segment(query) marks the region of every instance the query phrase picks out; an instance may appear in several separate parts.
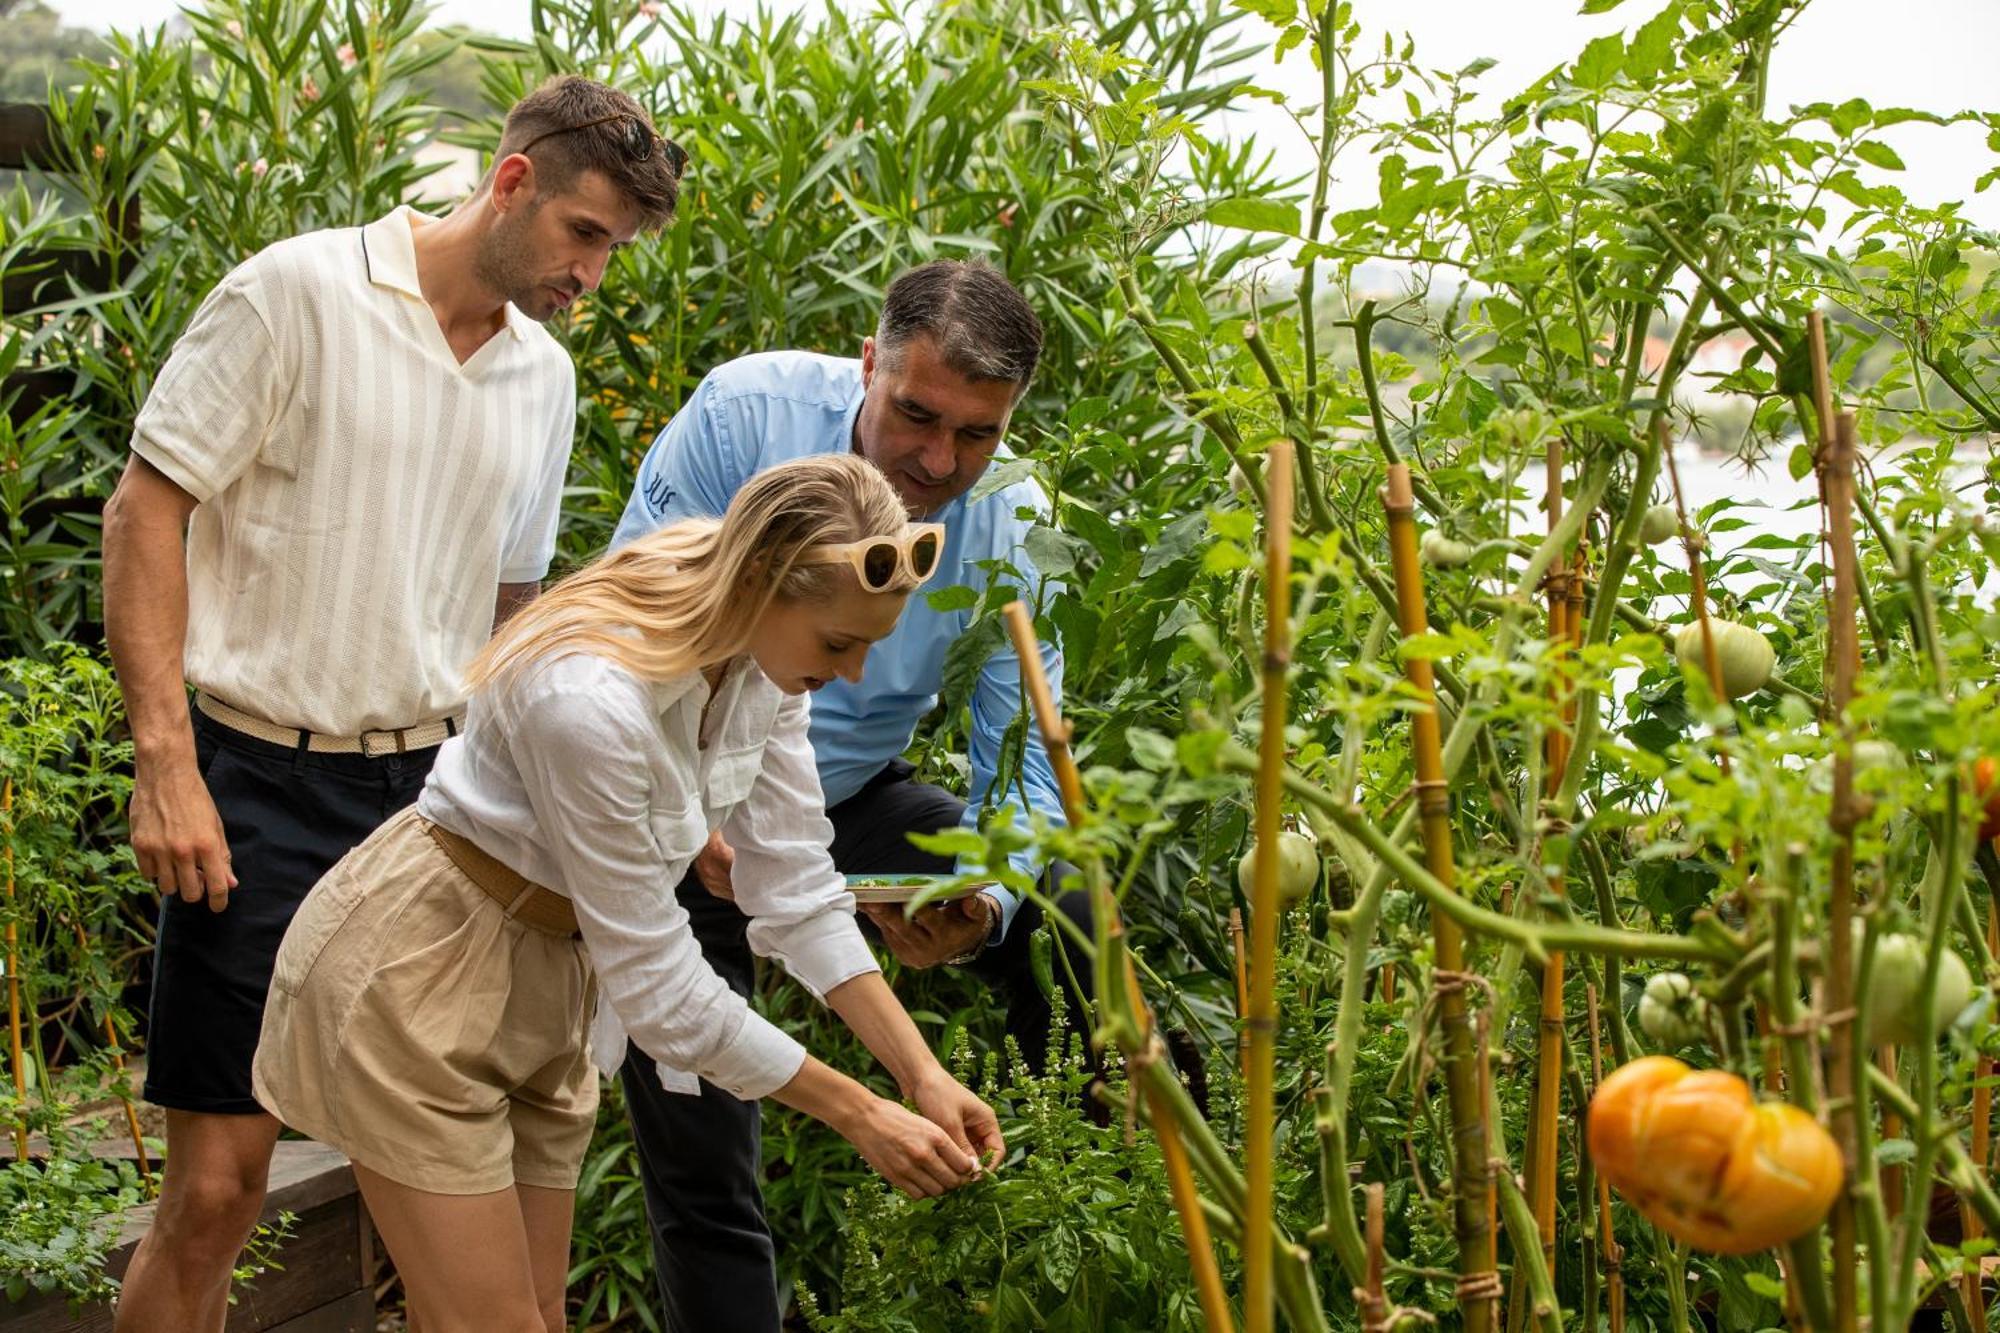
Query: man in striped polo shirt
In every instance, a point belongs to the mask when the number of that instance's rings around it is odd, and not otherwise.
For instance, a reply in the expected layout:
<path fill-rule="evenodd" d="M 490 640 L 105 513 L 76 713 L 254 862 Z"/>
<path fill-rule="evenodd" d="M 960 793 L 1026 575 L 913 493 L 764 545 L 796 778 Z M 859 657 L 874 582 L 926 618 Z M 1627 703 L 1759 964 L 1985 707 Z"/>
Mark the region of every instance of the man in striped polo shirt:
<path fill-rule="evenodd" d="M 229 274 L 204 302 L 163 368 L 135 424 L 131 460 L 104 513 L 105 624 L 137 747 L 131 837 L 140 868 L 162 891 L 144 1096 L 167 1109 L 167 1160 L 156 1222 L 132 1260 L 118 1305 L 119 1330 L 221 1330 L 232 1267 L 260 1211 L 277 1122 L 251 1096 L 251 1068 L 275 952 L 299 901 L 329 867 L 417 794 L 464 701 L 460 670 L 500 620 L 535 595 L 551 560 L 576 408 L 574 365 L 541 324 L 599 283 L 612 250 L 672 219 L 683 158 L 628 95 L 570 76 L 548 82 L 510 111 L 491 167 L 471 197 L 442 219 L 400 208 L 368 226 L 315 232 L 272 245 Z M 568 1227 L 567 1203 L 550 1202 L 528 1227 Z"/>

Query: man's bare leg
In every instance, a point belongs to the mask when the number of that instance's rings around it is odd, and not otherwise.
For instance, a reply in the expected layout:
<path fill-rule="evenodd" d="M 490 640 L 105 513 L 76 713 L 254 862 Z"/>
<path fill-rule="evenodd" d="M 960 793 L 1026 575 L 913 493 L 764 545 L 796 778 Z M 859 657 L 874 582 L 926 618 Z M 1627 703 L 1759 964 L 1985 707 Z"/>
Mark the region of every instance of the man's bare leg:
<path fill-rule="evenodd" d="M 139 1245 L 123 1281 L 114 1319 L 117 1333 L 218 1333 L 223 1328 L 232 1273 L 261 1213 L 279 1121 L 266 1114 L 226 1115 L 169 1110 L 167 1114 L 167 1158 L 154 1224 Z"/>

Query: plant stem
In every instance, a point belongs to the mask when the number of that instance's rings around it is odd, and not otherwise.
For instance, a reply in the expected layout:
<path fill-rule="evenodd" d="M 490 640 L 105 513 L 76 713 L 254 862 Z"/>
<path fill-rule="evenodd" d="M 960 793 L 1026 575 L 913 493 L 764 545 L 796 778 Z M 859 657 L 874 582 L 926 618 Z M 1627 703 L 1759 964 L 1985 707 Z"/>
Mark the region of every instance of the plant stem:
<path fill-rule="evenodd" d="M 1496 1160 L 1489 1164 L 1489 1174 L 1499 1187 L 1503 1214 L 1518 1266 L 1524 1271 L 1533 1304 L 1532 1312 L 1538 1328 L 1545 1333 L 1561 1333 L 1563 1326 L 1561 1310 L 1548 1268 L 1543 1262 L 1537 1234 L 1537 1223 L 1530 1206 L 1504 1162 Z"/>

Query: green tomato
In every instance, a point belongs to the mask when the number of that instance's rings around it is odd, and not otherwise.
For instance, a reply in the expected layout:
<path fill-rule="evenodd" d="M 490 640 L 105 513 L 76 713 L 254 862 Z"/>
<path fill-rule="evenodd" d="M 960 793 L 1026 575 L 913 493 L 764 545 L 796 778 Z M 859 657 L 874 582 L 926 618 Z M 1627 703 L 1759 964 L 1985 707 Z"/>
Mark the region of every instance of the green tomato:
<path fill-rule="evenodd" d="M 1937 982 L 1935 1028 L 1927 1033 L 1922 1029 L 1920 1001 L 1925 962 L 1924 941 L 1908 934 L 1887 934 L 1878 940 L 1870 978 L 1868 1041 L 1870 1045 L 1913 1045 L 1940 1038 L 1975 995 L 1974 983 L 1966 963 L 1950 949 L 1942 954 Z"/>
<path fill-rule="evenodd" d="M 1762 689 L 1770 678 L 1775 662 L 1775 651 L 1761 633 L 1751 627 L 1732 621 L 1710 617 L 1710 622 L 1723 679 L 1723 694 L 1730 699 L 1741 698 Z M 1707 675 L 1701 626 L 1698 621 L 1682 627 L 1675 637 L 1674 647 L 1677 658 L 1685 668 L 1698 674 Z"/>
<path fill-rule="evenodd" d="M 1663 1048 L 1677 1049 L 1700 1037 L 1707 1006 L 1705 1000 L 1695 994 L 1692 982 L 1685 974 L 1677 972 L 1657 973 L 1647 981 L 1638 1009 L 1638 1019 L 1641 1028 L 1650 1039 Z"/>
<path fill-rule="evenodd" d="M 1449 538 L 1439 529 L 1433 528 L 1425 531 L 1420 541 L 1420 554 L 1425 563 L 1441 568 L 1453 568 L 1463 566 L 1472 558 L 1475 549 L 1472 545 Z"/>
<path fill-rule="evenodd" d="M 1281 903 L 1292 903 L 1304 898 L 1317 880 L 1320 869 L 1316 844 L 1312 839 L 1294 831 L 1286 830 L 1280 832 L 1278 846 L 1278 895 Z M 1252 896 L 1257 847 L 1254 841 L 1237 865 L 1237 882 L 1246 899 Z"/>
<path fill-rule="evenodd" d="M 1853 748 L 1853 770 L 1857 784 L 1865 773 L 1899 768 L 1902 762 L 1902 751 L 1892 743 L 1875 739 L 1862 739 L 1855 742 Z M 1811 790 L 1822 793 L 1832 792 L 1833 784 L 1833 761 L 1830 756 L 1815 761 L 1809 772 L 1808 781 Z"/>
<path fill-rule="evenodd" d="M 1639 535 L 1642 541 L 1650 546 L 1665 542 L 1679 533 L 1679 520 L 1675 508 L 1668 504 L 1656 504 L 1647 509 L 1642 518 Z"/>
<path fill-rule="evenodd" d="M 1541 413 L 1532 407 L 1521 407 L 1496 413 L 1489 419 L 1495 427 L 1502 442 L 1511 447 L 1520 447 L 1537 443 L 1544 432 L 1545 422 Z"/>

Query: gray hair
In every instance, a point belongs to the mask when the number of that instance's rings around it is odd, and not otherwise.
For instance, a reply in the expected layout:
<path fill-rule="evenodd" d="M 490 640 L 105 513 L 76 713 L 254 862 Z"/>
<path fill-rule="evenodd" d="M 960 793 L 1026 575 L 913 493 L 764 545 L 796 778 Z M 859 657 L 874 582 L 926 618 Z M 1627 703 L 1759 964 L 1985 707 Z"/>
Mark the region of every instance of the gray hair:
<path fill-rule="evenodd" d="M 894 279 L 887 292 L 875 337 L 876 357 L 886 368 L 895 369 L 910 338 L 920 334 L 933 338 L 947 366 L 972 381 L 1008 381 L 1024 392 L 1033 376 L 1043 344 L 1042 326 L 1018 289 L 997 269 L 981 261 L 937 260 L 906 271 Z"/>

